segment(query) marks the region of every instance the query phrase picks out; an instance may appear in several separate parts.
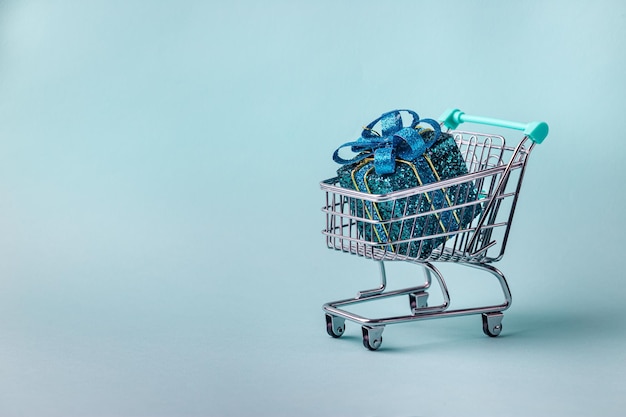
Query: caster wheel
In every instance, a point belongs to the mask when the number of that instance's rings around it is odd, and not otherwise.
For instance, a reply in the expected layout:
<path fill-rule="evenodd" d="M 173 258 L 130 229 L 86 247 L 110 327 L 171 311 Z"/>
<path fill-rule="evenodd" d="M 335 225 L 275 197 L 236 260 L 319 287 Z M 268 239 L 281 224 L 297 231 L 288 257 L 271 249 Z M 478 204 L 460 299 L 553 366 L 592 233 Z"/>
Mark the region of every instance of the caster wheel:
<path fill-rule="evenodd" d="M 501 333 L 502 329 L 502 323 L 503 313 L 486 313 L 482 315 L 483 331 L 487 336 L 492 337 L 497 337 Z"/>
<path fill-rule="evenodd" d="M 326 328 L 327 332 L 331 337 L 335 338 L 339 338 L 344 334 L 345 330 L 345 319 L 337 317 L 326 314 Z"/>
<path fill-rule="evenodd" d="M 363 326 L 362 329 L 363 339 L 363 343 L 364 347 L 371 351 L 374 351 L 379 349 L 383 341 L 382 334 L 384 327 L 375 328 L 367 327 Z"/>

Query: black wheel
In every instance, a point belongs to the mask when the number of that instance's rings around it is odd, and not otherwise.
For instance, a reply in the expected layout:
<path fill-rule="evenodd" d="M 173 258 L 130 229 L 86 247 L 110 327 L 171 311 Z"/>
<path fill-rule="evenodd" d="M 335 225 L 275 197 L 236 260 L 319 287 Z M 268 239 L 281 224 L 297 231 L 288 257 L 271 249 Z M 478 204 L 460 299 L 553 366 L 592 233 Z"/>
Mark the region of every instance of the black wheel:
<path fill-rule="evenodd" d="M 502 329 L 502 325 L 501 321 L 502 319 L 502 315 L 503 314 L 499 313 L 494 315 L 484 314 L 482 316 L 483 330 L 484 334 L 490 337 L 496 337 L 501 334 Z"/>
<path fill-rule="evenodd" d="M 382 336 L 382 330 L 377 332 L 373 331 L 366 327 L 362 327 L 363 339 L 363 343 L 364 347 L 371 351 L 375 351 L 379 349 L 382 344 L 383 339 Z"/>
<path fill-rule="evenodd" d="M 332 316 L 326 313 L 326 328 L 328 335 L 334 338 L 339 338 L 344 334 L 345 330 L 345 322 L 341 321 L 341 322 Z"/>

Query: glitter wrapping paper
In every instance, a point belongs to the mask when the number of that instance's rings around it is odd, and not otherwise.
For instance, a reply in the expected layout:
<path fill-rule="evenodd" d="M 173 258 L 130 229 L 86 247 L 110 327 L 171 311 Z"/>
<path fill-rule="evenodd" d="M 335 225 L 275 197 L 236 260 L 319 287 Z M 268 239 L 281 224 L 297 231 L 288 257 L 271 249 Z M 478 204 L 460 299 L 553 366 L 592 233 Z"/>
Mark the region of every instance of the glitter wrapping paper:
<path fill-rule="evenodd" d="M 378 220 L 374 224 L 367 222 L 356 222 L 360 236 L 369 242 L 390 243 L 386 247 L 396 253 L 414 258 L 426 258 L 436 248 L 446 241 L 452 233 L 467 226 L 481 211 L 480 203 L 432 214 L 406 219 L 406 216 L 429 212 L 477 200 L 478 193 L 473 182 L 468 181 L 442 189 L 385 202 L 375 203 L 363 200 L 352 199 L 350 206 L 352 214 L 358 217 Z M 374 168 L 373 158 L 367 158 L 357 162 L 340 167 L 337 172 L 340 185 L 345 188 L 376 194 L 385 194 L 456 177 L 467 173 L 467 168 L 464 160 L 453 137 L 449 134 L 441 132 L 432 146 L 422 155 L 410 161 L 397 158 L 394 172 L 387 174 L 378 174 Z M 425 143 L 437 137 L 433 130 L 420 131 Z M 431 238 L 424 237 L 445 233 L 450 235 Z M 410 242 L 393 243 L 410 239 Z"/>

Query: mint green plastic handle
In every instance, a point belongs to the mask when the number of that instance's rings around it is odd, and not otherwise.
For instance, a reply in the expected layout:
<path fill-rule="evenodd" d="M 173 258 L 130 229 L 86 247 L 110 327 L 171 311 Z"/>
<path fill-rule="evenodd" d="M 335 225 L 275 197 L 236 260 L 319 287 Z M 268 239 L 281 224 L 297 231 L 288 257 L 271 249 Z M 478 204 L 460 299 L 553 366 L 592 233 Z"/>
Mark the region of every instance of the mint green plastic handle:
<path fill-rule="evenodd" d="M 527 136 L 534 142 L 538 144 L 542 143 L 547 136 L 549 131 L 547 123 L 543 122 L 536 122 L 522 123 L 484 117 L 468 115 L 458 109 L 449 109 L 441 115 L 439 119 L 446 127 L 453 130 L 457 128 L 460 123 L 473 123 L 508 128 L 522 131 Z"/>

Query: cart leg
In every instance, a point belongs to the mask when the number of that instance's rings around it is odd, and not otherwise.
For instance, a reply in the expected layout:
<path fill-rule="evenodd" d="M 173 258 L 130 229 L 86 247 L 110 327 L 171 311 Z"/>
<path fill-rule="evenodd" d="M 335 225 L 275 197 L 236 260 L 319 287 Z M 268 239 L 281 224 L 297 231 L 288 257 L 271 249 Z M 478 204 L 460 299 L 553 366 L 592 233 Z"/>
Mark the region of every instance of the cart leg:
<path fill-rule="evenodd" d="M 409 294 L 409 298 L 411 313 L 414 315 L 421 312 L 417 310 L 423 309 L 428 307 L 428 299 L 429 293 L 424 290 Z M 432 274 L 429 268 L 423 265 L 423 270 L 425 278 L 425 287 L 429 288 L 432 282 Z M 444 296 L 445 299 L 445 293 Z"/>
<path fill-rule="evenodd" d="M 482 315 L 483 331 L 487 336 L 494 337 L 498 336 L 502 330 L 502 324 L 503 314 L 500 312 L 496 312 L 494 313 L 483 313 Z"/>
<path fill-rule="evenodd" d="M 386 272 L 384 262 L 382 261 L 378 261 L 380 273 L 380 286 L 377 288 L 366 290 L 359 291 L 356 296 L 356 299 L 360 299 L 381 294 L 385 291 L 387 284 Z"/>
<path fill-rule="evenodd" d="M 345 330 L 345 319 L 340 317 L 329 315 L 331 314 L 325 314 L 326 322 L 326 328 L 327 332 L 331 337 L 335 338 L 339 338 L 344 334 Z"/>
<path fill-rule="evenodd" d="M 363 345 L 368 349 L 372 351 L 378 350 L 381 345 L 383 340 L 382 335 L 385 326 L 368 327 L 370 326 L 362 326 L 363 341 Z"/>

